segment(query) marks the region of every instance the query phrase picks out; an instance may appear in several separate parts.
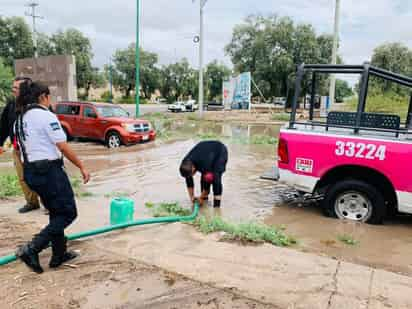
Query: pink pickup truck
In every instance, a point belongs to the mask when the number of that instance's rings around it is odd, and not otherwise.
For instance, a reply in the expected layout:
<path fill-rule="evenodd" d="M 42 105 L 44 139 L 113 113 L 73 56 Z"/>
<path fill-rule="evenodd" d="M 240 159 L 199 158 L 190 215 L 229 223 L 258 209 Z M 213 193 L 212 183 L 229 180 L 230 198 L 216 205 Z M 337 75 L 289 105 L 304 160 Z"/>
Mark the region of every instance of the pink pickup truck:
<path fill-rule="evenodd" d="M 278 156 L 279 180 L 293 186 L 299 191 L 320 197 L 322 209 L 327 216 L 377 224 L 382 223 L 386 216 L 397 212 L 412 214 L 412 140 L 409 136 L 412 112 L 412 96 L 406 120 L 404 124 L 398 115 L 364 112 L 367 102 L 368 84 L 371 76 L 408 87 L 412 87 L 412 79 L 366 64 L 362 66 L 334 65 L 302 65 L 298 67 L 295 91 L 290 123 L 281 130 L 278 148 Z M 358 108 L 356 112 L 330 112 L 324 122 L 314 119 L 314 105 L 318 75 L 323 74 L 361 74 Z M 309 120 L 301 121 L 296 119 L 297 102 L 301 92 L 301 86 L 304 76 L 312 73 L 312 96 Z"/>

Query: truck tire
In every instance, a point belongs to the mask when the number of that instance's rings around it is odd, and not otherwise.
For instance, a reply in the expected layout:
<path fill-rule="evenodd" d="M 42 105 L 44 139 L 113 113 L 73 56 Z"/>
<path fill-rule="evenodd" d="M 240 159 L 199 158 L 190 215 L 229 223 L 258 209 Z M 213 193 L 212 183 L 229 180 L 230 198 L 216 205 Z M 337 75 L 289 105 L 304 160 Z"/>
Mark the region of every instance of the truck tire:
<path fill-rule="evenodd" d="M 364 222 L 372 224 L 382 224 L 387 212 L 387 209 L 383 194 L 373 186 L 363 181 L 357 180 L 343 180 L 333 185 L 328 189 L 322 202 L 322 207 L 326 216 L 342 219 L 346 219 L 360 222 Z"/>
<path fill-rule="evenodd" d="M 112 131 L 108 133 L 106 137 L 106 146 L 111 149 L 119 148 L 121 145 L 122 144 L 120 136 L 117 132 L 113 131 Z"/>

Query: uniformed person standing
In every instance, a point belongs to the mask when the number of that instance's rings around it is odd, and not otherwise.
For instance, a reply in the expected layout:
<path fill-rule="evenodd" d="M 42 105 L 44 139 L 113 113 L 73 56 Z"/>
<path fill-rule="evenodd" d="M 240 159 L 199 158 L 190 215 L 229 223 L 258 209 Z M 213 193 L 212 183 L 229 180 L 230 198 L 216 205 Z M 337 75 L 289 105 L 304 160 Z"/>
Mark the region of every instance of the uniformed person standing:
<path fill-rule="evenodd" d="M 43 272 L 37 255 L 51 243 L 52 255 L 49 266 L 55 268 L 76 257 L 76 253 L 68 251 L 66 245 L 67 239 L 64 235 L 64 229 L 70 225 L 77 217 L 77 213 L 73 190 L 63 166 L 63 155 L 76 166 L 80 169 L 85 184 L 89 181 L 90 175 L 76 155 L 66 142 L 66 137 L 56 116 L 48 110 L 50 106 L 50 92 L 47 86 L 39 83 L 23 82 L 20 87 L 20 95 L 16 103 L 16 109 L 18 114 L 15 127 L 16 138 L 22 155 L 24 170 L 24 178 L 29 187 L 39 195 L 49 213 L 49 224 L 28 243 L 17 250 L 16 256 L 35 272 L 39 273 Z"/>
<path fill-rule="evenodd" d="M 185 178 L 189 196 L 189 197 L 194 203 L 195 198 L 194 193 L 194 185 L 193 176 L 199 171 L 201 174 L 201 195 L 199 199 L 200 206 L 207 200 L 210 192 L 210 187 L 213 186 L 214 202 L 213 206 L 218 209 L 221 205 L 221 199 L 223 191 L 222 176 L 225 171 L 228 158 L 228 154 L 227 147 L 219 141 L 204 141 L 197 144 L 184 158 L 180 166 L 180 175 Z"/>
<path fill-rule="evenodd" d="M 8 100 L 6 105 L 2 113 L 0 120 L 0 155 L 3 151 L 2 148 L 6 140 L 10 137 L 10 141 L 13 141 L 14 137 L 13 129 L 16 118 L 16 99 L 19 95 L 19 91 L 20 83 L 31 79 L 23 77 L 18 77 L 13 81 L 12 90 L 12 97 Z M 38 195 L 30 189 L 24 181 L 23 168 L 21 160 L 16 150 L 13 150 L 13 159 L 20 185 L 26 201 L 25 205 L 19 209 L 19 213 L 25 213 L 30 211 L 35 210 L 40 208 L 40 204 Z"/>

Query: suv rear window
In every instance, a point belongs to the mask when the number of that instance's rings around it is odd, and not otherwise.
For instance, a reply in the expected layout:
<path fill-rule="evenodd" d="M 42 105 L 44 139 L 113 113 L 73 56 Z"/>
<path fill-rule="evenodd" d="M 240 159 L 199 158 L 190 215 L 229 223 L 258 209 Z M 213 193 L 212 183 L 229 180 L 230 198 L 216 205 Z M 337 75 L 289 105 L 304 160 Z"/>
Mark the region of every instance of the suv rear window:
<path fill-rule="evenodd" d="M 80 111 L 80 106 L 78 105 L 72 105 L 62 104 L 58 104 L 56 108 L 56 114 L 67 115 L 79 115 Z"/>

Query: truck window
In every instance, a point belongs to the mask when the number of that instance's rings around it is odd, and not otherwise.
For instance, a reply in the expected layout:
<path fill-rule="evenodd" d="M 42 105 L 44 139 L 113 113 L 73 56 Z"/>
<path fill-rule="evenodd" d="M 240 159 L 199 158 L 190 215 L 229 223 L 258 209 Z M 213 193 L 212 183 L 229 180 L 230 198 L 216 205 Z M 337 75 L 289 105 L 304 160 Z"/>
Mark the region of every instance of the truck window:
<path fill-rule="evenodd" d="M 97 118 L 97 116 L 95 110 L 91 107 L 84 107 L 83 112 L 83 116 L 87 118 Z"/>
<path fill-rule="evenodd" d="M 80 106 L 78 105 L 72 105 L 59 104 L 56 108 L 56 114 L 63 115 L 79 115 L 80 111 Z"/>

